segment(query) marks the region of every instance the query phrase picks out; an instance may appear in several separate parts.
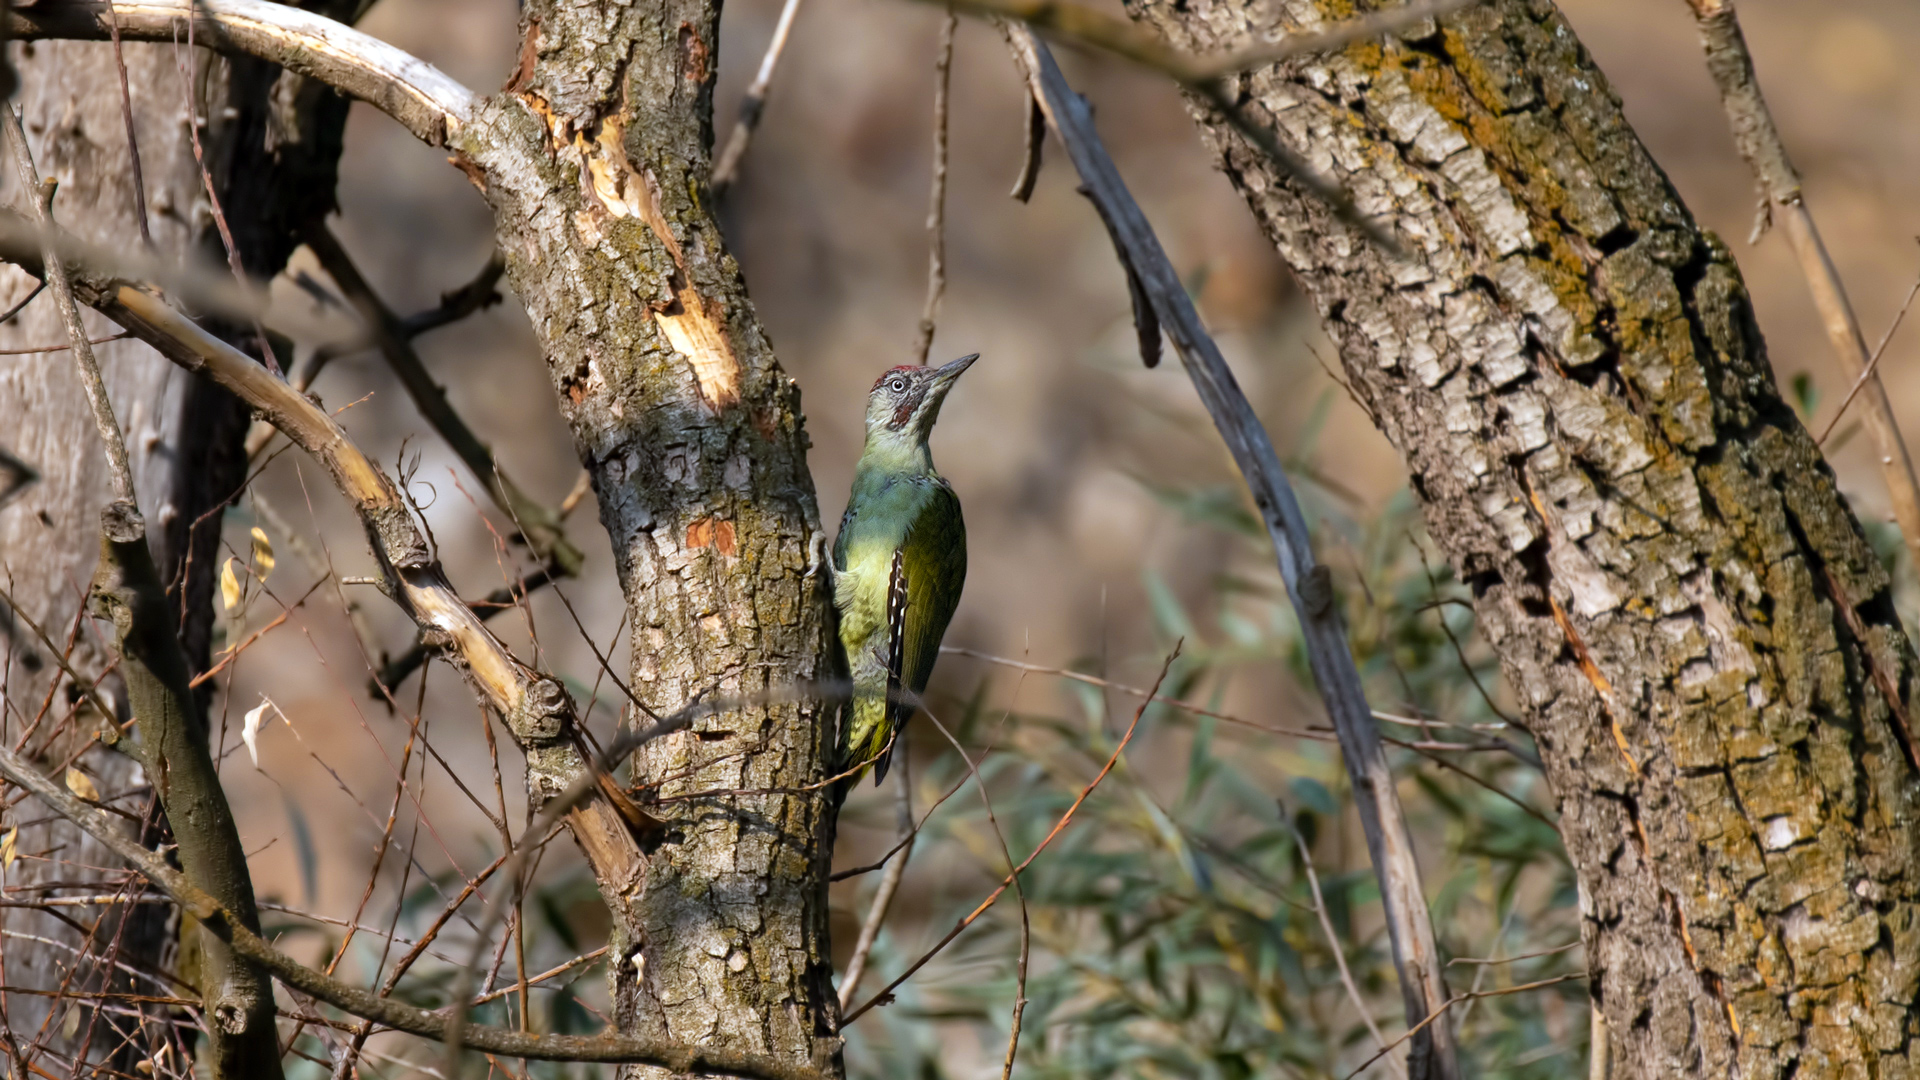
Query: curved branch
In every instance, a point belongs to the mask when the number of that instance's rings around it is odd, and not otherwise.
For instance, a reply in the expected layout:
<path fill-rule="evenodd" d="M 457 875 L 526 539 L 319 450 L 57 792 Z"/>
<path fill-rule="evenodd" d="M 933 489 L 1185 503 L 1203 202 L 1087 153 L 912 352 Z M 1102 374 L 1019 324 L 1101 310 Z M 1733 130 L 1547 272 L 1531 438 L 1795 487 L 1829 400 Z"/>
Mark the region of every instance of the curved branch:
<path fill-rule="evenodd" d="M 398 48 L 331 19 L 267 0 L 117 0 L 111 6 L 103 0 L 46 0 L 31 7 L 14 6 L 6 15 L 6 36 L 28 41 L 46 39 L 109 40 L 115 16 L 122 40 L 165 42 L 184 36 L 186 18 L 194 17 L 196 39 L 217 50 L 252 55 L 315 79 L 386 112 L 424 142 L 441 147 L 466 121 L 476 100 L 473 92 L 435 67 Z"/>
<path fill-rule="evenodd" d="M 194 882 L 135 841 L 105 813 L 86 804 L 10 750 L 0 746 L 0 774 L 35 795 L 145 875 L 213 933 L 230 943 L 233 950 L 271 972 L 281 982 L 349 1013 L 405 1033 L 433 1039 L 443 1039 L 449 1019 L 443 1014 L 424 1010 L 342 983 L 292 959 L 246 928 Z M 716 1072 L 774 1080 L 821 1080 L 822 1074 L 812 1067 L 717 1048 L 697 1047 L 608 1033 L 594 1036 L 536 1035 L 489 1026 L 468 1026 L 463 1041 L 473 1049 L 514 1057 L 539 1060 L 648 1063 L 679 1073 Z"/>

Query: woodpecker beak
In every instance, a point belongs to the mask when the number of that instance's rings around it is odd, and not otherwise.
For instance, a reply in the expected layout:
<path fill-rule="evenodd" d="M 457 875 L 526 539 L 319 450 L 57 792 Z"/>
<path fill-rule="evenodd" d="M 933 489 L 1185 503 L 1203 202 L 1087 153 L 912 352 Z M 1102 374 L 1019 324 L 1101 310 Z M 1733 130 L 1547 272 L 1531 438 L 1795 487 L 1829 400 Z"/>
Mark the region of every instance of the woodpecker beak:
<path fill-rule="evenodd" d="M 974 353 L 960 358 L 938 368 L 933 372 L 935 379 L 935 385 L 942 388 L 948 387 L 978 359 L 979 353 Z"/>

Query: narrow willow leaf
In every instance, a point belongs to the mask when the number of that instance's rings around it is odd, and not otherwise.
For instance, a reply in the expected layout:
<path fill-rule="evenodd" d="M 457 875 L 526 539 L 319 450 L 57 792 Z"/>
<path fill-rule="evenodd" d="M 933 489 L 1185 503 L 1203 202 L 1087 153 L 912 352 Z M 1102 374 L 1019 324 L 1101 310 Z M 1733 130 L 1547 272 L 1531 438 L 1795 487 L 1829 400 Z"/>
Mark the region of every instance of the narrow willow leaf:
<path fill-rule="evenodd" d="M 251 528 L 252 546 L 252 563 L 257 576 L 263 583 L 275 566 L 275 558 L 270 540 L 265 532 L 257 526 Z"/>
<path fill-rule="evenodd" d="M 65 785 L 73 794 L 82 799 L 91 802 L 100 802 L 99 792 L 91 779 L 77 770 L 69 767 L 65 775 Z"/>
<path fill-rule="evenodd" d="M 241 596 L 239 583 L 234 571 L 235 560 L 231 557 L 223 564 L 220 576 L 220 588 L 224 609 L 231 612 L 240 602 Z"/>
<path fill-rule="evenodd" d="M 14 827 L 7 832 L 4 837 L 0 837 L 0 868 L 10 868 L 17 856 L 17 848 L 18 828 Z"/>

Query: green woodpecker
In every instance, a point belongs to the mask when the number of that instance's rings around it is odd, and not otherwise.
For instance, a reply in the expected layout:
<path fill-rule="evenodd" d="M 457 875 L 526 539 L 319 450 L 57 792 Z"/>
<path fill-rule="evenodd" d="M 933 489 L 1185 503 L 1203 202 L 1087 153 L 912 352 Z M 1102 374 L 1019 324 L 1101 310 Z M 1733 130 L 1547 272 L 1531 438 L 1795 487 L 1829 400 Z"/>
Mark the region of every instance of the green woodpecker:
<path fill-rule="evenodd" d="M 960 504 L 947 481 L 934 470 L 927 439 L 953 382 L 978 358 L 976 353 L 937 368 L 904 365 L 885 372 L 870 390 L 865 419 L 865 444 L 833 551 L 835 605 L 853 687 L 843 737 L 848 766 L 873 764 L 876 784 L 886 775 L 894 732 L 909 719 L 934 667 L 942 637 L 957 606 L 966 574 L 965 533 Z"/>

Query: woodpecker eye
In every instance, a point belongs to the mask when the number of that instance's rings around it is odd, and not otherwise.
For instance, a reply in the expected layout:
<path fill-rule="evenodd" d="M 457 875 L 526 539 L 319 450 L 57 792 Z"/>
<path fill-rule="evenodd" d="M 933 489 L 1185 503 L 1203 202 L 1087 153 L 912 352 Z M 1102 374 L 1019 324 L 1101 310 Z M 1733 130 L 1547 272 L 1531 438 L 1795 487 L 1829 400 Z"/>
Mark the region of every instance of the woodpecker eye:
<path fill-rule="evenodd" d="M 906 391 L 908 385 L 906 380 L 902 377 L 896 376 L 889 380 L 887 384 L 888 389 L 896 393 L 901 393 Z"/>

